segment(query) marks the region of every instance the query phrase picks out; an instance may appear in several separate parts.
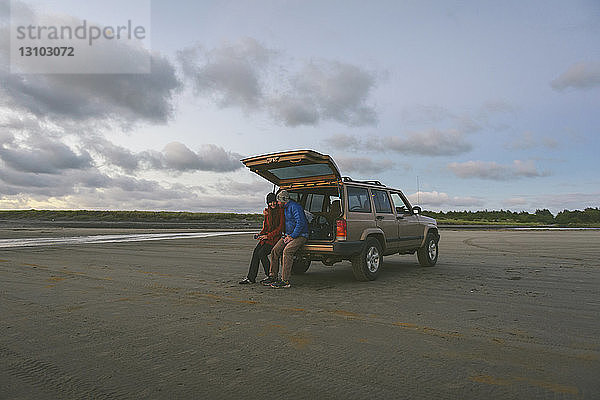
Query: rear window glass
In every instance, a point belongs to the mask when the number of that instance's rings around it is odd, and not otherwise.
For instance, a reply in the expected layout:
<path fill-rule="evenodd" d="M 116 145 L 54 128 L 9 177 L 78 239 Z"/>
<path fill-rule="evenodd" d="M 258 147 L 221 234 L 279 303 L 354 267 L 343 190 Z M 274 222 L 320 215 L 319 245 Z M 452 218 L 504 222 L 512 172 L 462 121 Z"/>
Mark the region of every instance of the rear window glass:
<path fill-rule="evenodd" d="M 375 209 L 377 213 L 392 213 L 392 209 L 390 201 L 386 191 L 378 190 L 372 190 L 374 199 Z"/>
<path fill-rule="evenodd" d="M 371 213 L 371 205 L 367 188 L 347 187 L 348 199 L 348 206 L 350 212 L 364 212 Z"/>
<path fill-rule="evenodd" d="M 268 169 L 268 171 L 274 175 L 279 179 L 284 179 L 301 178 L 315 176 L 334 175 L 334 173 L 331 169 L 328 164 L 309 164 L 305 165 L 292 166 L 279 168 Z"/>

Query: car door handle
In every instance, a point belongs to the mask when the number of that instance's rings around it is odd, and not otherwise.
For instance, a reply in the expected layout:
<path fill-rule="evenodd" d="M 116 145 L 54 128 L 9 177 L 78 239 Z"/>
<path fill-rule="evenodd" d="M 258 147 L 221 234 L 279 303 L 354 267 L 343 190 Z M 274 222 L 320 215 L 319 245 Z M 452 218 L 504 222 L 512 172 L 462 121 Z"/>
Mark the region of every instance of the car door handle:
<path fill-rule="evenodd" d="M 378 220 L 382 220 L 385 218 L 382 216 L 376 216 L 376 219 Z"/>
<path fill-rule="evenodd" d="M 399 220 L 400 220 L 405 218 L 402 216 L 397 216 L 396 219 Z"/>

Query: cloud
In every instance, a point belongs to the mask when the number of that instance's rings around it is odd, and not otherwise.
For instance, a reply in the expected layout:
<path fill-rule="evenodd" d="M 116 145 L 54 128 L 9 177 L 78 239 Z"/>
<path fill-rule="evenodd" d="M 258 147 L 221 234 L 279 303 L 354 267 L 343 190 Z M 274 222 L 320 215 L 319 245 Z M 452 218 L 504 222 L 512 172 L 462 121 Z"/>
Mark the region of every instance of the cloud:
<path fill-rule="evenodd" d="M 35 174 L 10 173 L 11 177 L 7 178 L 6 169 L 0 169 L 0 209 L 20 209 L 33 207 L 40 209 L 81 209 L 122 210 L 126 209 L 179 211 L 184 210 L 203 212 L 259 212 L 264 206 L 264 193 L 254 185 L 255 194 L 214 193 L 200 187 L 189 187 L 177 184 L 171 185 L 164 185 L 157 182 L 120 175 L 109 177 L 95 170 L 93 175 L 88 172 L 70 171 L 62 175 L 49 175 L 49 179 L 44 179 L 38 175 L 38 180 L 34 182 Z M 97 182 L 92 181 L 92 175 Z"/>
<path fill-rule="evenodd" d="M 227 43 L 220 47 L 208 51 L 199 46 L 188 47 L 178 52 L 178 57 L 184 76 L 190 81 L 197 94 L 210 96 L 222 107 L 231 107 L 235 106 L 247 109 L 256 108 L 262 100 L 263 94 L 261 79 L 267 64 L 276 52 L 266 48 L 254 39 L 250 38 L 245 38 L 235 43 Z"/>
<path fill-rule="evenodd" d="M 204 144 L 193 150 L 181 142 L 169 142 L 162 151 L 150 150 L 136 152 L 111 142 L 101 133 L 107 129 L 125 130 L 138 123 L 158 124 L 167 122 L 173 114 L 173 101 L 182 86 L 174 66 L 166 57 L 140 49 L 121 49 L 105 54 L 107 62 L 137 62 L 148 56 L 152 57 L 151 74 L 11 74 L 8 62 L 8 10 L 1 1 L 0 21 L 0 207 L 19 207 L 80 208 L 226 210 L 228 204 L 240 209 L 262 208 L 263 196 L 246 196 L 237 199 L 229 194 L 223 195 L 210 188 L 161 182 L 137 177 L 142 172 L 162 171 L 172 173 L 203 171 L 228 172 L 242 169 L 241 155 L 213 144 Z M 21 2 L 14 2 L 25 12 L 36 13 Z M 258 50 L 247 46 L 248 54 L 254 51 L 256 55 Z"/>
<path fill-rule="evenodd" d="M 197 170 L 219 172 L 225 172 L 237 170 L 242 167 L 240 160 L 244 157 L 237 153 L 227 151 L 221 147 L 211 144 L 202 145 L 200 149 L 197 153 L 192 151 L 183 144 L 179 142 L 172 142 L 166 145 L 162 153 L 163 168 L 178 171 L 188 171 Z"/>
<path fill-rule="evenodd" d="M 27 147 L 9 147 L 5 145 L 0 146 L 0 159 L 9 167 L 22 172 L 26 172 L 48 174 L 55 174 L 67 169 L 86 169 L 92 167 L 92 159 L 88 152 L 81 150 L 78 155 L 70 148 L 64 144 L 41 137 L 36 137 L 35 140 L 28 139 Z"/>
<path fill-rule="evenodd" d="M 471 207 L 482 206 L 486 203 L 481 199 L 473 197 L 453 197 L 443 192 L 432 191 L 430 192 L 418 192 L 407 196 L 412 205 L 419 205 L 425 208 L 430 207 L 453 206 Z"/>
<path fill-rule="evenodd" d="M 368 145 L 367 147 L 363 146 L 368 142 L 371 143 L 375 142 L 379 139 L 374 137 L 373 138 L 365 139 L 364 140 L 362 136 L 345 134 L 335 134 L 325 139 L 324 138 L 324 143 L 330 146 L 335 149 L 340 150 L 351 150 L 355 151 L 362 150 L 368 150 Z"/>
<path fill-rule="evenodd" d="M 335 160 L 342 174 L 345 174 L 349 172 L 353 172 L 361 174 L 375 174 L 390 170 L 395 167 L 395 163 L 390 160 L 373 160 L 369 158 L 361 157 L 336 157 Z"/>
<path fill-rule="evenodd" d="M 376 124 L 377 116 L 375 109 L 367 104 L 368 96 L 377 83 L 375 75 L 354 65 L 330 60 L 316 60 L 302 64 L 298 69 L 296 65 L 284 66 L 275 62 L 281 52 L 265 47 L 253 38 L 245 38 L 236 42 L 228 43 L 208 51 L 200 46 L 187 47 L 179 52 L 177 58 L 184 76 L 198 96 L 206 97 L 221 107 L 236 107 L 246 110 L 260 110 L 268 113 L 274 120 L 287 126 L 316 125 L 325 120 L 333 120 L 349 126 L 360 126 Z"/>
<path fill-rule="evenodd" d="M 287 126 L 312 125 L 317 125 L 321 119 L 321 115 L 315 102 L 309 97 L 302 98 L 292 95 L 283 95 L 279 97 L 269 100 L 269 104 L 270 112 L 273 118 Z"/>
<path fill-rule="evenodd" d="M 91 135 L 82 139 L 85 146 L 93 152 L 96 157 L 103 160 L 105 165 L 112 165 L 122 168 L 125 172 L 132 173 L 141 170 L 165 170 L 177 172 L 205 171 L 220 172 L 229 172 L 237 170 L 243 167 L 239 160 L 244 157 L 240 154 L 226 150 L 221 147 L 213 144 L 202 144 L 196 153 L 181 142 L 170 142 L 163 148 L 162 152 L 147 150 L 135 153 L 126 148 L 114 144 L 100 135 Z"/>
<path fill-rule="evenodd" d="M 60 173 L 54 174 L 39 174 L 20 171 L 5 167 L 0 170 L 0 184 L 1 188 L 0 192 L 4 195 L 15 195 L 19 194 L 32 195 L 40 195 L 50 197 L 55 197 L 68 195 L 76 192 L 80 188 L 103 188 L 111 186 L 111 178 L 96 169 L 77 170 L 73 169 L 64 170 Z"/>
<path fill-rule="evenodd" d="M 82 138 L 85 148 L 92 152 L 106 164 L 108 164 L 119 167 L 128 173 L 132 173 L 140 167 L 140 162 L 143 160 L 150 159 L 153 157 L 146 157 L 135 154 L 130 150 L 121 146 L 116 145 L 98 134 L 94 134 Z"/>
<path fill-rule="evenodd" d="M 25 74 L 9 73 L 9 36 L 7 23 L 0 27 L 0 96 L 9 107 L 31 113 L 39 118 L 60 120 L 89 121 L 98 120 L 123 124 L 130 124 L 140 121 L 155 123 L 164 123 L 172 116 L 173 108 L 172 102 L 174 94 L 180 89 L 181 83 L 177 77 L 174 65 L 165 57 L 142 48 L 130 46 L 108 46 L 101 57 L 107 65 L 126 62 L 136 65 L 151 57 L 151 73 L 127 74 Z M 25 12 L 35 13 L 23 3 L 14 2 Z M 49 22 L 57 16 L 43 16 Z M 2 8 L 0 13 L 5 14 L 6 10 Z"/>
<path fill-rule="evenodd" d="M 60 74 L 44 75 L 40 74 L 28 75 L 10 74 L 6 71 L 0 71 L 1 93 L 13 106 L 30 112 L 39 117 L 67 118 L 75 120 L 101 119 L 126 123 L 136 122 L 141 120 L 156 123 L 165 123 L 172 113 L 172 98 L 179 85 L 173 66 L 164 58 L 155 55 L 152 60 L 152 73 L 123 75 L 115 74 L 96 75 L 86 74 Z"/>
<path fill-rule="evenodd" d="M 532 160 L 523 161 L 519 160 L 514 160 L 512 164 L 508 165 L 504 165 L 494 162 L 474 161 L 470 161 L 462 163 L 451 163 L 447 166 L 450 171 L 460 178 L 473 178 L 502 181 L 512 180 L 524 177 L 539 177 L 548 176 L 549 172 L 543 171 L 539 171 Z"/>
<path fill-rule="evenodd" d="M 571 66 L 557 78 L 550 83 L 552 88 L 558 91 L 562 91 L 568 88 L 581 89 L 589 89 L 595 87 L 600 86 L 600 62 L 579 62 Z"/>
<path fill-rule="evenodd" d="M 551 148 L 555 148 L 558 146 L 558 142 L 552 138 L 538 138 L 531 132 L 525 131 L 520 137 L 516 138 L 512 141 L 505 144 L 505 147 L 512 150 L 526 150 L 540 147 Z"/>
<path fill-rule="evenodd" d="M 472 150 L 472 145 L 467 142 L 463 132 L 456 130 L 441 131 L 433 129 L 422 132 L 413 132 L 403 137 L 396 136 L 384 138 L 381 141 L 382 147 L 389 150 L 404 154 L 413 154 L 429 156 L 447 156 L 463 154 Z"/>
<path fill-rule="evenodd" d="M 402 136 L 370 137 L 365 137 L 356 135 L 338 134 L 332 136 L 324 140 L 326 144 L 338 150 L 390 152 L 405 154 L 428 156 L 451 156 L 466 153 L 472 150 L 472 145 L 467 141 L 466 132 L 456 129 L 452 129 L 444 131 L 435 129 L 418 132 L 411 132 Z"/>
<path fill-rule="evenodd" d="M 374 75 L 356 66 L 335 61 L 320 60 L 306 64 L 299 73 L 292 77 L 290 81 L 292 88 L 287 94 L 273 98 L 270 103 L 272 115 L 287 126 L 308 125 L 316 125 L 320 119 L 331 119 L 350 126 L 372 125 L 378 120 L 375 110 L 366 104 L 369 93 L 375 87 L 376 81 Z"/>

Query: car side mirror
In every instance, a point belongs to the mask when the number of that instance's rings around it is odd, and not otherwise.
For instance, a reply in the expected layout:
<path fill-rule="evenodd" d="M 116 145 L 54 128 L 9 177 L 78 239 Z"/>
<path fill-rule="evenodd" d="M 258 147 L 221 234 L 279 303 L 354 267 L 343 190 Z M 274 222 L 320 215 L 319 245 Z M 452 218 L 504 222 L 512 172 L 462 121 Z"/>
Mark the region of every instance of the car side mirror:
<path fill-rule="evenodd" d="M 413 214 L 420 214 L 422 211 L 420 207 L 418 206 L 414 206 L 412 209 Z"/>

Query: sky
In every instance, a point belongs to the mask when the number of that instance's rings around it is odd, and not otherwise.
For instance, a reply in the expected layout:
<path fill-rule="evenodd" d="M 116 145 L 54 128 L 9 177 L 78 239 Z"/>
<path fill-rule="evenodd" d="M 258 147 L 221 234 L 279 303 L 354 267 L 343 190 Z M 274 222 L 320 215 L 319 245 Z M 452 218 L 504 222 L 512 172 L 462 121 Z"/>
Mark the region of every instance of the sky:
<path fill-rule="evenodd" d="M 194 1 L 132 0 L 128 2 L 32 1 L 0 1 L 0 209 L 71 209 L 259 212 L 272 185 L 247 170 L 238 160 L 248 156 L 297 149 L 311 149 L 332 156 L 344 175 L 359 179 L 376 179 L 403 192 L 423 208 L 434 211 L 496 209 L 519 211 L 578 209 L 600 206 L 599 150 L 600 104 L 600 1 L 560 1 Z M 110 25 L 129 19 L 144 24 L 150 34 L 143 47 L 106 50 L 103 66 L 142 63 L 145 56 L 151 59 L 151 73 L 123 74 L 35 74 L 15 72 L 10 67 L 10 12 L 17 9 L 52 22 L 72 18 Z"/>

